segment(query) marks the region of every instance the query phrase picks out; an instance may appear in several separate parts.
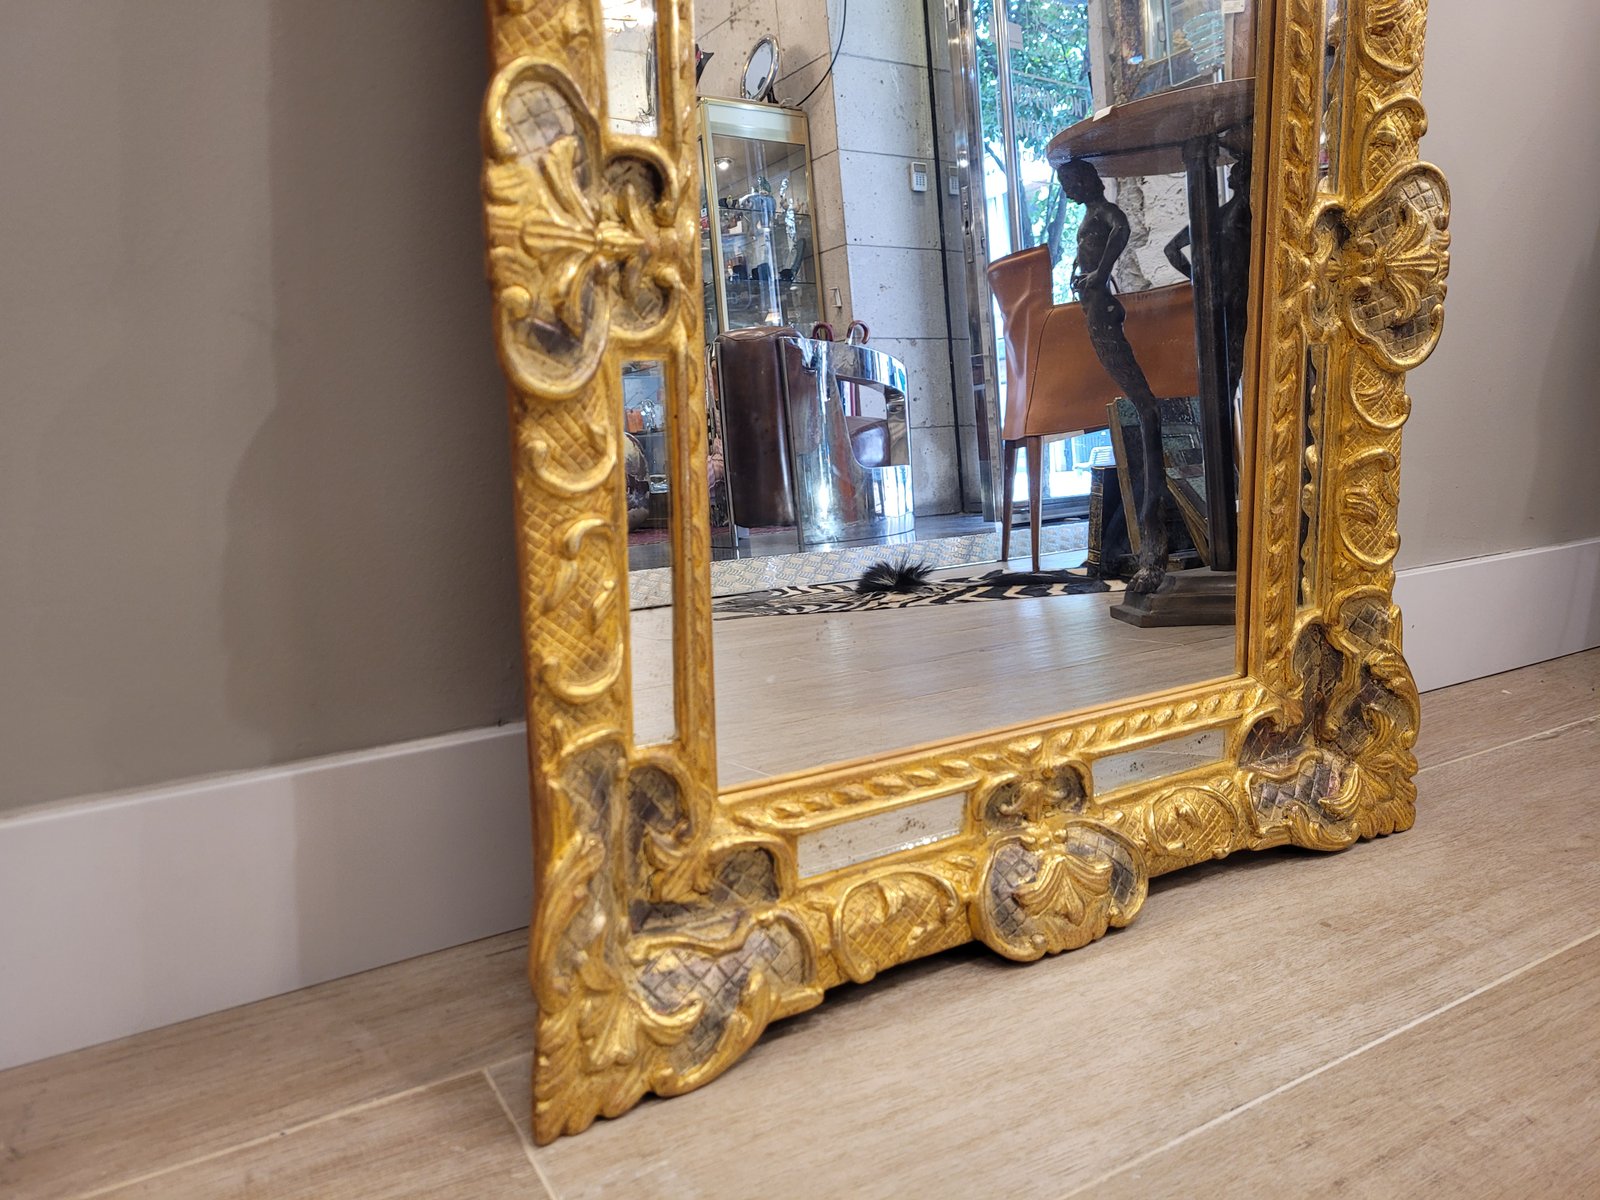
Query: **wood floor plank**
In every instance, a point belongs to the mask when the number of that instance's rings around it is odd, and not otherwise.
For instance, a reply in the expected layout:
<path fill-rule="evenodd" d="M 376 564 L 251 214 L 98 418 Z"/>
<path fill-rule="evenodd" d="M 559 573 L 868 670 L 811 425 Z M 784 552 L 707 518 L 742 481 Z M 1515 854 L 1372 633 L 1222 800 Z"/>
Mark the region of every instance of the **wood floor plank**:
<path fill-rule="evenodd" d="M 1600 910 L 1600 807 L 1593 802 L 1600 732 L 1589 724 L 1424 773 L 1418 828 L 1338 855 L 1278 852 L 1206 866 L 1158 880 L 1138 922 L 1083 950 L 1019 969 L 972 947 L 884 974 L 866 988 L 842 989 L 818 1009 L 775 1027 L 729 1074 L 699 1092 L 641 1108 L 539 1151 L 542 1165 L 563 1200 L 608 1196 L 1057 1196 L 1573 940 Z M 505 1069 L 502 1089 L 527 1121 L 526 1084 Z"/>
<path fill-rule="evenodd" d="M 403 1197 L 546 1200 L 550 1197 L 483 1074 L 476 1073 L 340 1116 L 105 1193 L 109 1200 L 329 1200 L 396 1200 Z"/>
<path fill-rule="evenodd" d="M 11 1200 L 65 1196 L 193 1159 L 348 1107 L 508 1058 L 528 1046 L 534 1013 L 525 970 L 526 932 L 504 935 L 0 1073 L 0 1194 Z"/>
<path fill-rule="evenodd" d="M 1600 938 L 1594 938 L 1395 1037 L 1085 1191 L 1100 1200 L 1153 1200 L 1197 1196 L 1400 1197 L 1600 1196 Z"/>
<path fill-rule="evenodd" d="M 1420 764 L 1440 763 L 1532 735 L 1581 718 L 1600 715 L 1600 650 L 1591 650 L 1425 694 L 1423 698 L 1423 722 L 1417 752 Z"/>

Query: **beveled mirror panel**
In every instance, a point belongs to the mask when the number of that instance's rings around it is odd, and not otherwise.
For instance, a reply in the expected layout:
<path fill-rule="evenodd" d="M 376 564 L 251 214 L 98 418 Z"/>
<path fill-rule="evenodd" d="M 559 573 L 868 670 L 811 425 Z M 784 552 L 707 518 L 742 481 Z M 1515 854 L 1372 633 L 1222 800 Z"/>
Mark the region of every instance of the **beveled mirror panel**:
<path fill-rule="evenodd" d="M 827 988 L 972 939 L 1021 961 L 1082 945 L 1138 914 L 1150 877 L 1216 856 L 1288 843 L 1330 850 L 1411 824 L 1417 704 L 1390 599 L 1404 375 L 1438 340 L 1448 256 L 1448 194 L 1438 170 L 1417 161 L 1422 0 L 1091 0 L 1081 4 L 898 0 L 672 3 L 489 0 L 494 69 L 485 109 L 487 228 L 498 346 L 511 387 L 535 815 L 535 1136 L 542 1141 L 714 1078 L 775 1019 L 818 1004 Z M 753 46 L 770 37 L 771 85 L 741 99 Z"/>
<path fill-rule="evenodd" d="M 821 0 L 771 7 L 714 0 L 696 6 L 697 141 L 708 398 L 711 571 L 719 780 L 724 788 L 1233 675 L 1239 671 L 1238 519 L 1246 446 L 1253 209 L 1250 167 L 1257 153 L 1256 6 L 1195 0 L 1153 6 L 1013 4 L 1005 34 L 982 5 L 971 14 L 975 70 L 953 67 L 945 6 L 872 1 L 850 14 Z M 671 598 L 664 439 L 660 403 L 628 406 L 631 599 L 637 625 Z M 749 103 L 747 80 L 727 69 L 781 34 L 788 48 L 769 103 Z M 1000 387 L 984 390 L 962 322 L 973 308 L 995 306 L 994 340 L 975 349 Z M 955 217 L 964 204 L 990 212 L 990 238 Z M 971 290 L 957 264 L 982 261 L 982 286 Z M 606 9 L 613 47 L 634 29 Z M 635 662 L 669 643 L 634 644 Z M 1149 487 L 1144 462 L 1161 461 Z"/>

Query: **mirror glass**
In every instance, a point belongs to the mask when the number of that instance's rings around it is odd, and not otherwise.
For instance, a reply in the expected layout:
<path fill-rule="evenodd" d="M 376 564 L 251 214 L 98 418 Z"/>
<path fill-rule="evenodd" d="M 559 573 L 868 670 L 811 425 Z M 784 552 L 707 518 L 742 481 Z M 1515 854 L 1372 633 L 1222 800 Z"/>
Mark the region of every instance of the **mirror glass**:
<path fill-rule="evenodd" d="M 1326 345 L 1314 345 L 1307 348 L 1303 371 L 1300 431 L 1301 488 L 1297 562 L 1299 574 L 1298 599 L 1301 604 L 1309 604 L 1317 583 L 1317 529 L 1323 504 L 1321 458 L 1323 432 L 1319 424 L 1326 408 L 1328 354 Z M 1321 92 L 1319 113 L 1317 186 L 1319 191 L 1331 192 L 1337 189 L 1347 67 L 1347 0 L 1323 0 Z"/>
<path fill-rule="evenodd" d="M 743 97 L 747 99 L 763 100 L 773 81 L 778 64 L 779 54 L 777 44 L 771 37 L 764 37 L 754 46 L 748 57 L 743 83 Z"/>
<path fill-rule="evenodd" d="M 657 57 L 654 1 L 650 0 L 605 0 L 602 8 L 606 45 L 607 103 L 610 127 L 617 132 L 647 137 L 659 134 Z"/>
<path fill-rule="evenodd" d="M 1236 673 L 1239 485 L 1255 385 L 1246 364 L 1257 31 L 1255 0 L 909 0 L 708 0 L 695 6 L 706 357 L 719 782 L 725 787 L 1126 700 Z M 651 463 L 651 433 L 670 422 L 663 389 L 659 411 L 644 401 L 626 429 L 644 461 L 644 505 L 628 531 L 634 630 L 653 626 L 644 611 L 669 601 L 666 466 Z M 740 100 L 750 42 L 770 34 L 786 47 L 770 105 Z M 644 688 L 636 702 L 670 705 L 670 688 Z M 636 639 L 637 660 L 671 643 Z M 662 678 L 635 661 L 635 679 Z"/>
<path fill-rule="evenodd" d="M 667 476 L 669 465 L 669 417 L 666 404 L 668 381 L 664 363 L 656 360 L 633 360 L 622 364 L 622 389 L 627 523 L 630 546 L 653 547 L 659 552 L 669 551 L 673 514 Z M 669 553 L 661 553 L 662 567 L 646 575 L 630 576 L 629 646 L 633 708 L 633 741 L 638 746 L 671 740 L 676 728 L 673 695 L 673 669 L 672 570 Z"/>
<path fill-rule="evenodd" d="M 1336 186 L 1343 114 L 1343 95 L 1347 71 L 1346 32 L 1347 27 L 1346 10 L 1348 0 L 1321 0 L 1325 6 L 1323 24 L 1322 85 L 1319 139 L 1319 190 L 1332 191 Z"/>

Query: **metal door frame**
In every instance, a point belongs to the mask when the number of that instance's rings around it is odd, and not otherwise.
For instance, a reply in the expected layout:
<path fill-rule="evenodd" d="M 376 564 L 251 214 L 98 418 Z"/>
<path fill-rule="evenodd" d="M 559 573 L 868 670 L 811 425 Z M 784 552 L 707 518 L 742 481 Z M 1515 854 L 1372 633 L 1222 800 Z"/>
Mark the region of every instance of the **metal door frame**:
<path fill-rule="evenodd" d="M 968 367 L 974 392 L 982 511 L 986 520 L 997 520 L 1005 513 L 1009 492 L 1003 479 L 997 363 L 992 295 L 986 272 L 989 261 L 986 197 L 983 184 L 981 107 L 973 0 L 944 0 L 945 32 L 950 48 L 954 119 L 951 133 L 958 181 L 970 354 Z M 929 20 L 935 10 L 929 3 Z"/>

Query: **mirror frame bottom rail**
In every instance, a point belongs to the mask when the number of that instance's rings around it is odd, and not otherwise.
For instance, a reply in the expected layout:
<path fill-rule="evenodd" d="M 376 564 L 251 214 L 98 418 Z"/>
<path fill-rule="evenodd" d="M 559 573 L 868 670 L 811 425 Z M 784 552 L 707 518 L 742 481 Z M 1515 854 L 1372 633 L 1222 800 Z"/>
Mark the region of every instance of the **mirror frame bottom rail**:
<path fill-rule="evenodd" d="M 1425 359 L 1439 337 L 1448 264 L 1448 190 L 1438 170 L 1417 160 L 1425 120 L 1419 98 L 1426 0 L 1351 0 L 1336 186 L 1318 190 L 1323 11 L 1319 0 L 1262 0 L 1271 87 L 1258 87 L 1258 232 L 1248 442 L 1254 451 L 1241 512 L 1244 676 L 717 794 L 713 697 L 706 480 L 690 4 L 663 0 L 656 16 L 660 136 L 622 136 L 608 127 L 601 6 L 589 0 L 489 0 L 493 73 L 484 110 L 486 232 L 498 351 L 510 384 L 517 537 L 527 664 L 536 900 L 529 963 L 535 993 L 534 1138 L 542 1144 L 628 1110 L 648 1092 L 674 1096 L 710 1081 L 746 1051 L 771 1021 L 818 1005 L 828 987 L 975 939 L 1010 959 L 1029 960 L 1086 944 L 1138 915 L 1151 877 L 1236 851 L 1290 845 L 1331 851 L 1412 825 L 1418 704 L 1392 599 L 1404 372 Z M 661 360 L 676 407 L 670 424 L 676 739 L 655 746 L 634 744 L 625 619 L 628 587 L 619 363 L 630 357 Z M 800 842 L 879 815 L 960 796 L 960 822 L 945 833 L 802 878 Z M 1207 731 L 1221 735 L 1219 758 L 1130 783 L 1127 756 Z M 1302 489 L 1307 346 L 1324 354 L 1315 484 Z M 1312 545 L 1300 546 L 1302 505 L 1314 510 Z"/>

